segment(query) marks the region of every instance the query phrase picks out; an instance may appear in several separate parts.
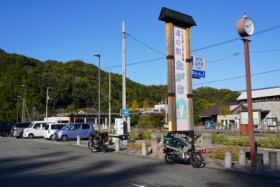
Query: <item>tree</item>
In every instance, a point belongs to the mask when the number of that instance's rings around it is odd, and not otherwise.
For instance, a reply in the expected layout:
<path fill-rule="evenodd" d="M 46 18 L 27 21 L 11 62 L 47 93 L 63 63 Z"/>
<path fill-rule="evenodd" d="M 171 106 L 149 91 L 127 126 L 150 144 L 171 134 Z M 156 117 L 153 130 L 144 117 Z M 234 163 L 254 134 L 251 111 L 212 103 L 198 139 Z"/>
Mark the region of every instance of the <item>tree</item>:
<path fill-rule="evenodd" d="M 230 109 L 227 107 L 220 107 L 219 110 L 219 115 L 230 115 L 231 113 Z"/>
<path fill-rule="evenodd" d="M 150 106 L 149 100 L 147 99 L 145 99 L 143 103 L 143 107 L 141 107 L 145 110 L 147 110 Z"/>
<path fill-rule="evenodd" d="M 134 99 L 131 104 L 131 109 L 132 111 L 136 111 L 140 108 L 139 107 L 137 100 Z"/>

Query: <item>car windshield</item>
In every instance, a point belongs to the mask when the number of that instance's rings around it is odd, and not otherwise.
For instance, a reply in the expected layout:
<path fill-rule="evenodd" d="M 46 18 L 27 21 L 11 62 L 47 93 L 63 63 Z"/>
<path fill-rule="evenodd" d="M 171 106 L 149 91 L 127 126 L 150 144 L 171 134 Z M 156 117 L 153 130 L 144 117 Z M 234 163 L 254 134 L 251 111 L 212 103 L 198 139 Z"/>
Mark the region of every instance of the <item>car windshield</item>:
<path fill-rule="evenodd" d="M 33 124 L 34 123 L 30 123 L 27 128 L 32 128 Z"/>
<path fill-rule="evenodd" d="M 62 128 L 60 129 L 62 130 L 66 130 L 72 125 L 67 125 Z"/>

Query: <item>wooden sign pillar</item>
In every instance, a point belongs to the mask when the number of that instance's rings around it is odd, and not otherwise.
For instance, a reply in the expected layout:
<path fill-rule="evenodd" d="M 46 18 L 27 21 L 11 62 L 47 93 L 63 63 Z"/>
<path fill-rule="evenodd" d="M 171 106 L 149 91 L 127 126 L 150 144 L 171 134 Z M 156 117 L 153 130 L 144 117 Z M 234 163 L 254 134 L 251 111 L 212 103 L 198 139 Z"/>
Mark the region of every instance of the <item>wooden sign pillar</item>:
<path fill-rule="evenodd" d="M 194 125 L 193 124 L 193 105 L 192 82 L 192 69 L 190 47 L 190 28 L 197 25 L 191 16 L 163 7 L 159 16 L 159 20 L 166 22 L 166 42 L 167 56 L 168 92 L 168 121 L 169 131 L 177 131 L 192 130 Z"/>

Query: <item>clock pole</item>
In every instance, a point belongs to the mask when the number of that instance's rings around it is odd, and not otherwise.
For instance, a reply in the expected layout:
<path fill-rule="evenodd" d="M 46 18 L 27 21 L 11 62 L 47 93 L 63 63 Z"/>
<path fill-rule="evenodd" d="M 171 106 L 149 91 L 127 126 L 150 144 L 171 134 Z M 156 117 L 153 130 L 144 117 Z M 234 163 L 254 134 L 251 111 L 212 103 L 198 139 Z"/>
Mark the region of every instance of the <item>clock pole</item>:
<path fill-rule="evenodd" d="M 256 150 L 254 136 L 253 116 L 252 101 L 251 81 L 251 79 L 250 62 L 249 51 L 249 44 L 250 40 L 248 40 L 245 36 L 242 40 L 244 41 L 244 47 L 245 61 L 246 79 L 247 98 L 248 117 L 249 133 L 250 152 L 250 154 L 251 166 L 254 167 L 256 166 Z"/>
<path fill-rule="evenodd" d="M 249 16 L 243 15 L 243 17 L 237 21 L 237 30 L 240 36 L 241 36 L 244 43 L 245 66 L 246 74 L 246 81 L 247 97 L 247 101 L 248 121 L 248 125 L 250 149 L 250 155 L 251 165 L 252 167 L 256 167 L 256 146 L 254 138 L 254 128 L 253 123 L 254 125 L 253 116 L 252 101 L 251 80 L 250 64 L 249 49 L 249 45 L 250 39 L 249 41 L 247 37 L 253 35 L 254 31 L 254 26 L 253 22 Z"/>

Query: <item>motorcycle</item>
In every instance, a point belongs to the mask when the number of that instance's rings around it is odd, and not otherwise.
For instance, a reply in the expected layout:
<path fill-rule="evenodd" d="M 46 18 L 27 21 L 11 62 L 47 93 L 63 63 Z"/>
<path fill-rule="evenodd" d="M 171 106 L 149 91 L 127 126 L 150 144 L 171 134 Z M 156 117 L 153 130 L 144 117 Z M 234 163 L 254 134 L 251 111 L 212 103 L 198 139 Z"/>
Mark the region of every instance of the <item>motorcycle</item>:
<path fill-rule="evenodd" d="M 191 164 L 194 168 L 198 168 L 205 167 L 206 164 L 201 154 L 195 150 L 195 146 L 194 139 L 195 139 L 194 135 L 194 131 L 193 130 L 191 131 L 185 131 L 171 132 L 167 134 L 168 135 L 164 137 L 164 147 L 163 152 L 165 153 L 165 157 L 164 158 L 166 163 L 169 164 L 178 163 Z"/>
<path fill-rule="evenodd" d="M 109 145 L 108 133 L 106 132 L 101 132 L 95 131 L 95 132 L 91 134 L 89 140 L 88 144 L 88 148 L 93 152 L 97 152 L 95 151 L 102 152 L 100 151 L 104 152 L 107 152 L 108 148 L 107 146 Z"/>

